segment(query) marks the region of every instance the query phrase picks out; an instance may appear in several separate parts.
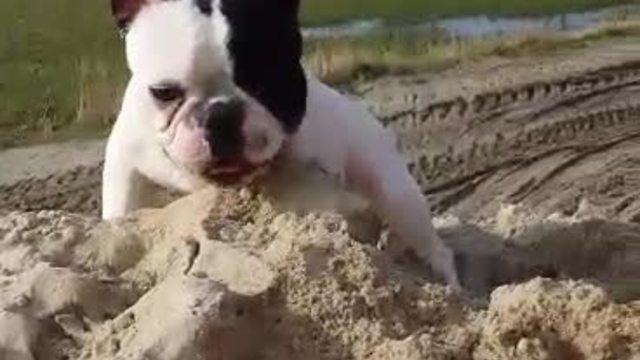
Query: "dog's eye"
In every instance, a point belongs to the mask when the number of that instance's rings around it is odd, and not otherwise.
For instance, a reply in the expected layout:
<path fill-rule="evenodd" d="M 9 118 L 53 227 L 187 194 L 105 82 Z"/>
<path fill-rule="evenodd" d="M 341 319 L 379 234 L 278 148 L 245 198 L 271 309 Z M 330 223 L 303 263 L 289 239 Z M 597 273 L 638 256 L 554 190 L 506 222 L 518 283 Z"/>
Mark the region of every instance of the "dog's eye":
<path fill-rule="evenodd" d="M 165 84 L 150 87 L 150 92 L 153 97 L 157 100 L 164 103 L 171 102 L 183 98 L 185 93 L 183 89 L 179 85 Z"/>

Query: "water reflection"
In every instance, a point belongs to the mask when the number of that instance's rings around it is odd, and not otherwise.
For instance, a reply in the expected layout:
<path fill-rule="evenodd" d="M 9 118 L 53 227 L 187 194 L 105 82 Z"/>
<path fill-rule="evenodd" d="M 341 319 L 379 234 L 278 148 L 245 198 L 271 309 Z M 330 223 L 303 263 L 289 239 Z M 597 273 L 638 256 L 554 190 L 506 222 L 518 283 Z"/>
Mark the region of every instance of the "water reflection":
<path fill-rule="evenodd" d="M 390 25 L 379 19 L 353 21 L 348 23 L 332 26 L 304 28 L 303 33 L 307 38 L 354 37 L 360 37 L 384 34 L 390 32 L 423 33 L 437 31 L 443 31 L 450 36 L 460 38 L 477 38 L 502 36 L 506 34 L 539 32 L 552 30 L 556 31 L 573 30 L 580 30 L 594 26 L 612 17 L 625 17 L 631 10 L 627 7 L 616 7 L 593 11 L 563 14 L 541 17 L 498 17 L 482 16 L 462 17 L 430 21 L 422 23 L 409 25 Z"/>

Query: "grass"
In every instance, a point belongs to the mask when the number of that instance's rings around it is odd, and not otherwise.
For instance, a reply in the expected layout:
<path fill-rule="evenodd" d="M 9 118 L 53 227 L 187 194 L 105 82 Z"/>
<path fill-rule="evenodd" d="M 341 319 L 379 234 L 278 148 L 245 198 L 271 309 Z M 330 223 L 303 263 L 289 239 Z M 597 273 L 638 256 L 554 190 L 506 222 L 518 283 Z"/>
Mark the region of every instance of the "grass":
<path fill-rule="evenodd" d="M 104 136 L 115 117 L 127 76 L 122 46 L 109 14 L 109 0 L 1 0 L 0 5 L 0 148 L 65 139 L 75 137 Z M 514 56 L 525 49 L 534 50 L 559 41 L 576 41 L 572 40 L 543 40 L 545 44 L 521 43 L 511 45 L 488 41 L 468 43 L 442 41 L 440 34 L 413 36 L 398 34 L 389 34 L 367 39 L 346 39 L 312 41 L 307 44 L 305 62 L 326 80 L 335 84 L 347 83 L 355 78 L 370 77 L 382 74 L 440 69 L 468 59 L 473 59 L 489 54 L 503 54 Z M 538 13 L 620 3 L 616 0 L 547 0 L 535 1 L 513 0 L 451 0 L 444 2 L 431 0 L 303 0 L 302 18 L 305 24 L 316 24 L 355 18 L 382 15 L 391 20 L 412 20 L 411 14 L 428 14 L 432 16 L 459 15 L 478 13 Z M 627 29 L 621 32 L 603 33 L 601 36 L 619 36 L 632 32 Z"/>
<path fill-rule="evenodd" d="M 2 0 L 0 4 L 0 146 L 10 146 L 32 141 L 45 141 L 65 132 L 76 132 L 84 128 L 104 128 L 113 115 L 126 74 L 119 41 L 108 17 L 108 2 L 72 0 L 29 0 Z"/>

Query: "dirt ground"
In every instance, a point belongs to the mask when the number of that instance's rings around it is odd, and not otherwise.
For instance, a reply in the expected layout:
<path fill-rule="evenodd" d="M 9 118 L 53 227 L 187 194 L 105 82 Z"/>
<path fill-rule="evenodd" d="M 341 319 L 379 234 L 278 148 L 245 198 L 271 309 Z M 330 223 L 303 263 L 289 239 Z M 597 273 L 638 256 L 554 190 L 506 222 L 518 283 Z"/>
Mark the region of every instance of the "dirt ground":
<path fill-rule="evenodd" d="M 211 190 L 173 203 L 166 209 L 144 211 L 118 223 L 101 223 L 97 218 L 103 140 L 9 150 L 0 157 L 0 277 L 0 359 L 629 359 L 640 360 L 640 99 L 640 45 L 623 41 L 532 59 L 492 59 L 433 75 L 384 78 L 356 88 L 383 122 L 398 132 L 409 166 L 433 204 L 439 233 L 456 252 L 456 261 L 469 294 L 463 298 L 450 293 L 397 246 L 397 241 L 365 216 L 324 211 L 295 214 L 280 210 L 268 200 Z M 314 189 L 325 200 L 325 190 Z"/>

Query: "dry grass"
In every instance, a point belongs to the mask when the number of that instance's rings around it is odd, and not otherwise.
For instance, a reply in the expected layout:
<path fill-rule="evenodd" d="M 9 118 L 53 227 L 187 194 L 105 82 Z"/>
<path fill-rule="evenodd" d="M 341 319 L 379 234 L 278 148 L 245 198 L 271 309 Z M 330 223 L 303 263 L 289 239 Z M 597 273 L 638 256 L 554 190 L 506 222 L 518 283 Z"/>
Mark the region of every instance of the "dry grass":
<path fill-rule="evenodd" d="M 491 56 L 512 57 L 548 54 L 558 50 L 583 47 L 594 41 L 624 37 L 640 36 L 640 20 L 612 22 L 589 30 L 574 32 L 551 32 L 532 35 L 515 36 L 507 38 L 491 39 L 421 42 L 409 37 L 401 40 L 384 38 L 376 39 L 347 39 L 319 40 L 309 48 L 305 58 L 306 65 L 327 82 L 338 85 L 348 83 L 355 80 L 365 80 L 383 75 L 396 74 L 408 74 L 420 72 L 442 70 L 461 63 L 472 61 Z M 408 42 L 414 46 L 407 47 Z"/>

